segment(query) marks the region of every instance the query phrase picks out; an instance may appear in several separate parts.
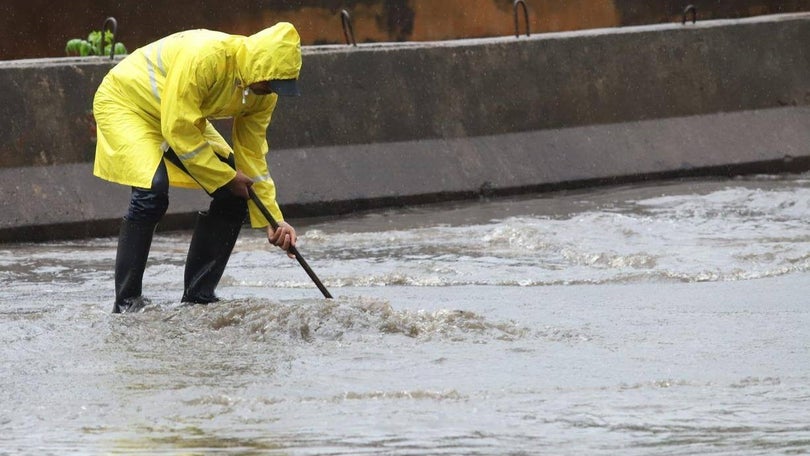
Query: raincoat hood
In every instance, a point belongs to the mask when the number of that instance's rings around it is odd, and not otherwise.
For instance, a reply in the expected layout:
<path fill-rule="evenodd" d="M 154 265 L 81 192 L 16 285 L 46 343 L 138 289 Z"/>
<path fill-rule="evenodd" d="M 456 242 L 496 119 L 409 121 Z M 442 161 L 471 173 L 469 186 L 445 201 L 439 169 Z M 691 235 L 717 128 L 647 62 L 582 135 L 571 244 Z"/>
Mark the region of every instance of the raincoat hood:
<path fill-rule="evenodd" d="M 293 25 L 284 21 L 246 38 L 238 58 L 239 71 L 243 86 L 248 86 L 253 83 L 265 81 L 298 79 L 302 63 L 300 37 Z"/>

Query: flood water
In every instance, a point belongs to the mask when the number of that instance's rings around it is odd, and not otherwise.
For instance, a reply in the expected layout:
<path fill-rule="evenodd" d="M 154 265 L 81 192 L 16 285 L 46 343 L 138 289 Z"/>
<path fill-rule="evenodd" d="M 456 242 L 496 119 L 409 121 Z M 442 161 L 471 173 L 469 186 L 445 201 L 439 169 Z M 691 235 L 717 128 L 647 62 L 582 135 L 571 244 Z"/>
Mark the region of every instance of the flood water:
<path fill-rule="evenodd" d="M 299 222 L 300 250 L 336 299 L 325 301 L 298 264 L 267 245 L 260 232 L 244 230 L 217 294 L 225 300 L 208 306 L 179 307 L 184 261 L 190 233 L 157 233 L 143 285 L 153 303 L 140 315 L 111 315 L 115 238 L 0 246 L 0 455 L 129 454 L 334 455 L 589 455 L 800 454 L 810 452 L 810 237 L 810 176 L 760 176 L 725 180 L 678 181 L 376 212 L 333 220 Z"/>

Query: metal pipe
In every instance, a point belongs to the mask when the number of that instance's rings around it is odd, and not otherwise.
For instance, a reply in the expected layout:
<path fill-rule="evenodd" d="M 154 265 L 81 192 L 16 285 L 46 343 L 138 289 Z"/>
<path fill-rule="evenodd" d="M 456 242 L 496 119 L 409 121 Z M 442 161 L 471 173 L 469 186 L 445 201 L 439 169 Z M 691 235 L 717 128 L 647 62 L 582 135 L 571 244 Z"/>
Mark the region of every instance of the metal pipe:
<path fill-rule="evenodd" d="M 342 9 L 340 13 L 344 35 L 347 45 L 357 46 L 354 36 L 350 13 L 346 9 Z"/>
<path fill-rule="evenodd" d="M 104 43 L 108 24 L 111 24 L 111 31 L 112 35 L 110 41 L 110 59 L 113 60 L 115 53 L 115 38 L 117 34 L 117 29 L 118 25 L 117 20 L 113 17 L 109 17 L 104 20 L 101 32 L 101 36 L 99 42 L 100 49 L 99 50 L 98 55 L 104 55 Z"/>
<path fill-rule="evenodd" d="M 687 16 L 688 12 L 692 11 L 692 21 L 694 25 L 696 22 L 697 13 L 697 9 L 694 5 L 690 4 L 690 5 L 686 6 L 683 12 L 682 19 L 682 24 L 685 25 L 687 20 Z"/>
<path fill-rule="evenodd" d="M 519 36 L 518 6 L 521 5 L 523 10 L 525 20 L 526 36 L 530 36 L 528 8 L 524 0 L 514 0 L 513 6 L 514 16 L 515 35 L 517 39 Z"/>

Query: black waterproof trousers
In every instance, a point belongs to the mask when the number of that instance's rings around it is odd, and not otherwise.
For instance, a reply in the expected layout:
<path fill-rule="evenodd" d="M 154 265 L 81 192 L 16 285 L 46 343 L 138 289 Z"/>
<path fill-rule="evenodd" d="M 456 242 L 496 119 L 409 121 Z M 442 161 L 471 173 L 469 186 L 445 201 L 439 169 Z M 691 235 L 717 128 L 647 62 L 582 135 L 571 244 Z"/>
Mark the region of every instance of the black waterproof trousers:
<path fill-rule="evenodd" d="M 247 214 L 247 202 L 223 187 L 210 194 L 211 200 L 208 211 L 199 214 L 190 245 L 185 268 L 183 302 L 208 303 L 217 301 L 214 291 L 220 280 Z M 116 296 L 113 313 L 129 312 L 141 310 L 146 303 L 142 296 L 142 281 L 155 227 L 165 214 L 169 204 L 169 183 L 165 162 L 161 161 L 149 189 L 133 187 L 128 211 L 122 222 L 116 258 L 115 275 Z M 164 157 L 185 170 L 171 148 Z M 233 156 L 226 163 L 235 168 Z"/>

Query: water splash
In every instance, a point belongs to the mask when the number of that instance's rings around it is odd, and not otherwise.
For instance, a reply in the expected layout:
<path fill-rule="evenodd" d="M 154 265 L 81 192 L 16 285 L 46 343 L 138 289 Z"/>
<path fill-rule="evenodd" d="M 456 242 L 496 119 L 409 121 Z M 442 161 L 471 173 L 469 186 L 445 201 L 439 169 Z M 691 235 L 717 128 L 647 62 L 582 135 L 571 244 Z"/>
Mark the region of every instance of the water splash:
<path fill-rule="evenodd" d="M 332 300 L 304 300 L 280 303 L 257 298 L 250 298 L 205 305 L 184 305 L 152 306 L 142 313 L 130 315 L 120 321 L 121 331 L 114 331 L 111 342 L 118 343 L 115 333 L 131 339 L 135 330 L 144 333 L 136 339 L 161 341 L 172 340 L 174 344 L 183 339 L 221 343 L 267 342 L 308 343 L 318 341 L 341 341 L 363 338 L 399 335 L 423 341 L 438 339 L 448 341 L 463 341 L 472 338 L 508 341 L 520 339 L 530 334 L 530 330 L 510 321 L 490 321 L 474 312 L 462 310 L 413 311 L 409 310 L 397 310 L 386 301 L 372 298 L 340 298 Z"/>

